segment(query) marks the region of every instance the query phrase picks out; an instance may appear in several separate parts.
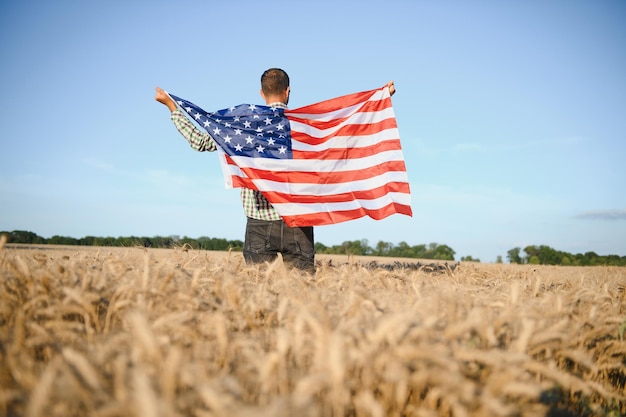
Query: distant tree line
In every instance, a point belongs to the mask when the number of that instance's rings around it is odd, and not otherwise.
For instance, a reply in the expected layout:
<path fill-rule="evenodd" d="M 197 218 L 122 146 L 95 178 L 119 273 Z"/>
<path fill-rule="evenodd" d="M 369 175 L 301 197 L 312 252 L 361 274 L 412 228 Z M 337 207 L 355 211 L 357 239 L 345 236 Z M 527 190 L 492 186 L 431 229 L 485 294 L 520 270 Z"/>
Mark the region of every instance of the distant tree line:
<path fill-rule="evenodd" d="M 26 231 L 14 231 L 10 232 L 0 232 L 0 235 L 7 235 L 7 243 L 42 244 L 73 245 L 88 246 L 111 246 L 130 247 L 169 248 L 188 245 L 193 249 L 214 250 L 230 250 L 241 251 L 244 243 L 240 240 L 229 240 L 221 238 L 216 238 L 204 237 L 195 238 L 172 236 L 164 237 L 160 236 L 148 237 L 139 237 L 135 236 L 123 237 L 105 237 L 87 236 L 79 239 L 71 237 L 61 236 L 56 235 L 46 239 L 32 232 Z"/>
<path fill-rule="evenodd" d="M 194 249 L 217 250 L 242 250 L 244 243 L 240 240 L 230 240 L 217 238 L 201 237 L 196 239 L 187 237 L 168 236 L 142 237 L 133 236 L 125 237 L 104 237 L 88 236 L 81 238 L 76 238 L 56 235 L 49 238 L 42 237 L 33 232 L 16 230 L 11 232 L 0 232 L 0 234 L 6 234 L 8 243 L 39 244 L 76 245 L 89 246 L 110 246 L 166 248 L 188 244 Z M 367 240 L 344 241 L 341 245 L 327 246 L 319 242 L 315 244 L 316 252 L 322 254 L 335 254 L 416 258 L 446 260 L 454 260 L 455 251 L 447 245 L 431 244 L 410 246 L 405 242 L 401 242 L 397 245 L 387 242 L 380 241 L 374 248 L 370 247 Z"/>
<path fill-rule="evenodd" d="M 209 250 L 230 250 L 241 251 L 244 243 L 240 240 L 229 240 L 221 238 L 200 237 L 196 238 L 172 236 L 164 237 L 159 236 L 149 237 L 103 237 L 87 236 L 79 239 L 75 238 L 55 235 L 50 238 L 44 238 L 32 232 L 15 230 L 11 232 L 0 231 L 0 235 L 6 235 L 8 243 L 76 245 L 87 246 L 108 246 L 166 248 L 188 246 L 194 249 Z M 380 241 L 372 248 L 366 238 L 361 240 L 345 241 L 339 245 L 327 246 L 319 242 L 315 244 L 316 252 L 320 254 L 331 254 L 426 259 L 455 261 L 455 251 L 448 246 L 435 243 L 414 245 L 412 246 L 403 241 L 397 244 Z M 604 265 L 611 266 L 626 266 L 626 256 L 612 255 L 599 255 L 594 252 L 587 252 L 583 254 L 573 254 L 556 250 L 544 245 L 531 245 L 522 249 L 518 247 L 512 249 L 507 252 L 507 258 L 510 263 L 519 264 L 539 264 L 543 265 L 588 266 Z M 480 260 L 469 256 L 463 256 L 460 261 L 467 262 L 480 262 Z M 497 256 L 497 263 L 502 263 L 502 256 Z"/>
<path fill-rule="evenodd" d="M 626 266 L 626 256 L 612 255 L 599 255 L 592 251 L 581 254 L 573 254 L 557 250 L 545 245 L 535 246 L 537 245 L 530 245 L 522 249 L 518 247 L 512 249 L 507 252 L 507 257 L 510 263 L 523 264 L 553 265 L 574 266 L 594 266 L 598 265 L 615 266 Z"/>
<path fill-rule="evenodd" d="M 37 244 L 75 245 L 88 246 L 109 246 L 167 248 L 189 244 L 193 249 L 214 250 L 232 250 L 241 251 L 244 243 L 240 240 L 230 240 L 218 238 L 200 237 L 196 239 L 187 237 L 180 238 L 176 236 L 163 237 L 159 236 L 151 237 L 104 237 L 88 236 L 81 238 L 76 238 L 56 235 L 49 238 L 42 237 L 33 232 L 16 230 L 11 232 L 0 231 L 0 235 L 6 235 L 8 243 Z M 341 245 L 327 246 L 319 242 L 315 244 L 316 252 L 322 254 L 364 255 L 445 260 L 454 260 L 455 251 L 447 245 L 432 244 L 410 246 L 405 242 L 401 242 L 397 245 L 387 242 L 380 241 L 374 248 L 370 247 L 367 240 L 344 241 Z"/>
<path fill-rule="evenodd" d="M 454 261 L 455 251 L 447 245 L 440 245 L 436 243 L 431 243 L 427 245 L 423 244 L 411 246 L 403 241 L 396 245 L 389 242 L 379 241 L 374 247 L 370 247 L 367 239 L 361 239 L 363 240 L 345 241 L 341 245 L 327 246 L 319 242 L 315 244 L 316 252 L 322 254 L 340 254 L 366 256 L 373 256 L 394 257 L 445 260 Z"/>

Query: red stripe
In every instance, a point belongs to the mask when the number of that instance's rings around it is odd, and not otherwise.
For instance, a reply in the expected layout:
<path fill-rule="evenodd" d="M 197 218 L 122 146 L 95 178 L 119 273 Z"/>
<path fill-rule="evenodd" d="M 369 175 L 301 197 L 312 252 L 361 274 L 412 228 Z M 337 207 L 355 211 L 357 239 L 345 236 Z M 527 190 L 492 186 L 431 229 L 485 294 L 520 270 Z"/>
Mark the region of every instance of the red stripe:
<path fill-rule="evenodd" d="M 356 199 L 361 200 L 371 200 L 379 198 L 391 192 L 403 193 L 410 194 L 409 184 L 402 182 L 391 182 L 382 186 L 367 190 L 331 195 L 326 195 L 322 196 L 316 195 L 298 195 L 275 192 L 265 192 L 263 193 L 269 201 L 276 204 L 281 203 L 299 203 L 303 204 L 314 203 L 333 203 L 348 202 Z"/>
<path fill-rule="evenodd" d="M 253 182 L 249 179 L 234 175 L 231 175 L 231 179 L 233 188 L 248 188 L 253 190 L 257 190 L 257 189 Z"/>
<path fill-rule="evenodd" d="M 391 150 L 401 150 L 401 144 L 399 139 L 392 139 L 394 140 L 389 140 L 365 147 L 353 148 L 333 148 L 321 151 L 303 151 L 293 150 L 293 159 L 304 159 L 327 160 L 354 159 L 366 157 L 378 154 L 378 153 Z"/>
<path fill-rule="evenodd" d="M 363 208 L 351 210 L 331 212 L 323 212 L 304 215 L 286 216 L 282 217 L 290 227 L 295 227 L 314 226 L 324 224 L 330 224 L 343 222 L 362 217 L 367 215 L 376 220 L 380 220 L 394 214 L 404 214 L 412 217 L 412 211 L 410 206 L 398 203 L 392 203 L 380 209 L 374 210 L 368 210 Z"/>
<path fill-rule="evenodd" d="M 285 114 L 318 114 L 332 112 L 367 101 L 371 98 L 373 94 L 381 89 L 374 89 L 376 90 L 371 90 L 342 96 L 299 108 L 298 109 L 285 111 Z"/>
<path fill-rule="evenodd" d="M 338 172 L 312 172 L 298 171 L 276 172 L 250 168 L 238 168 L 250 179 L 260 179 L 281 182 L 315 184 L 344 183 L 367 179 L 387 172 L 396 171 L 406 171 L 406 169 L 404 161 L 389 161 L 361 170 L 353 170 Z"/>

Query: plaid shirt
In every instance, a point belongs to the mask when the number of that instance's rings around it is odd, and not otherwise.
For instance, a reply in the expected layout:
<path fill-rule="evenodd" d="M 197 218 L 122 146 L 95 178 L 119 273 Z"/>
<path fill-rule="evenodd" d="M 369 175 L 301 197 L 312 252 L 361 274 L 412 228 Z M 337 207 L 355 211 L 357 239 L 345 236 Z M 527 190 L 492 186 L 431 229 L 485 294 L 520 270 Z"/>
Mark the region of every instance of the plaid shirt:
<path fill-rule="evenodd" d="M 177 109 L 171 115 L 171 119 L 177 129 L 189 143 L 192 148 L 198 151 L 207 151 L 212 152 L 217 150 L 217 146 L 214 140 L 208 133 L 197 128 L 185 115 L 181 110 Z M 261 192 L 245 188 L 241 188 L 241 199 L 245 215 L 254 219 L 270 221 L 282 219 L 276 211 L 262 194 Z M 270 106 L 286 108 L 285 103 L 271 103 Z"/>

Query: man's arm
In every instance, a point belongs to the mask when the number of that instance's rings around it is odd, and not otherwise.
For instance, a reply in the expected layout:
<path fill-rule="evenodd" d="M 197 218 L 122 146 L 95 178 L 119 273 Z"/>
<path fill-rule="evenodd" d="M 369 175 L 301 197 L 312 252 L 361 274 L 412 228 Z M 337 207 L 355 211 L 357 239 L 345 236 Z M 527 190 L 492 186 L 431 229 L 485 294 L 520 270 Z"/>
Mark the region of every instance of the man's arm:
<path fill-rule="evenodd" d="M 170 96 L 165 91 L 158 87 L 155 87 L 156 93 L 155 100 L 165 105 L 171 112 L 171 119 L 177 129 L 189 143 L 192 148 L 198 151 L 215 151 L 217 147 L 215 142 L 209 134 L 199 129 L 177 108 L 176 104 Z"/>
<path fill-rule="evenodd" d="M 172 99 L 165 91 L 158 87 L 154 87 L 156 91 L 155 100 L 163 104 L 172 112 L 174 112 L 177 108 L 176 104 L 175 103 Z"/>

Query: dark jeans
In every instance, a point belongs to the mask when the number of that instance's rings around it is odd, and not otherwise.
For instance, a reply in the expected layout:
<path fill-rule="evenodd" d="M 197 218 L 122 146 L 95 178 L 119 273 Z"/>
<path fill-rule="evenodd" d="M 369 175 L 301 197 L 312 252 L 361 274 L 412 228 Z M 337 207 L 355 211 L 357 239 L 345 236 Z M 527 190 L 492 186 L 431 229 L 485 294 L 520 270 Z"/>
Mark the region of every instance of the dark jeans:
<path fill-rule="evenodd" d="M 289 227 L 282 220 L 274 221 L 267 221 L 248 218 L 247 221 L 243 253 L 246 263 L 251 264 L 270 262 L 274 261 L 280 252 L 284 261 L 287 265 L 315 274 L 314 257 L 315 253 L 313 227 Z"/>

